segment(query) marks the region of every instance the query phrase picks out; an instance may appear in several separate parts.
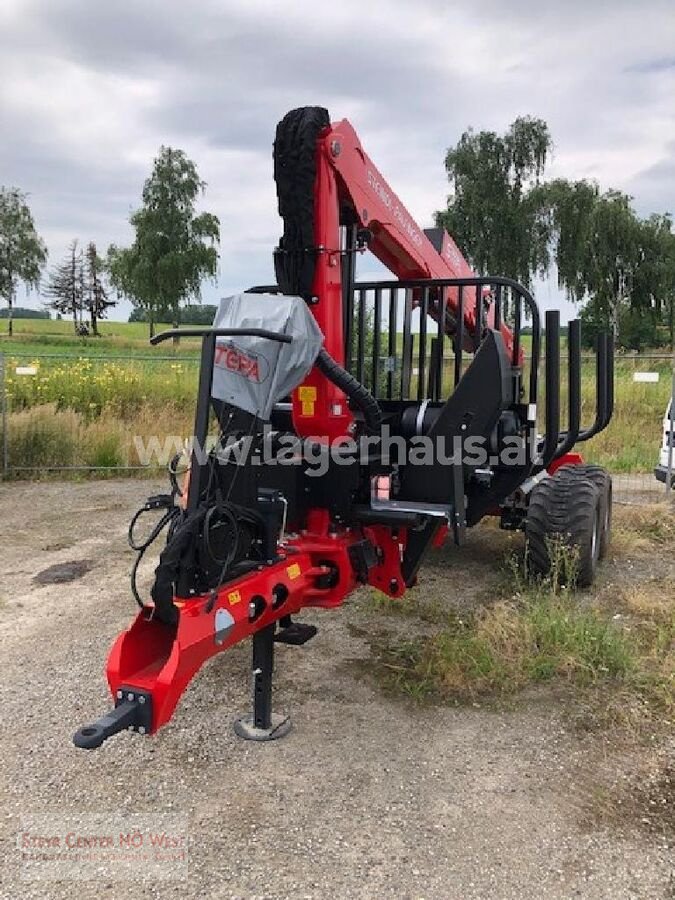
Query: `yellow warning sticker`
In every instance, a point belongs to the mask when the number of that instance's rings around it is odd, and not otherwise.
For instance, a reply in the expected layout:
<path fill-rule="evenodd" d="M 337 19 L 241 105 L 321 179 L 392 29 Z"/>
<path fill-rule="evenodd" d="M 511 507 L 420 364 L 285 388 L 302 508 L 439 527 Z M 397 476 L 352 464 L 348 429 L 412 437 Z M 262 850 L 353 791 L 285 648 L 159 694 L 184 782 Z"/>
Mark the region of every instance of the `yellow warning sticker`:
<path fill-rule="evenodd" d="M 236 590 L 228 593 L 228 600 L 230 605 L 234 605 L 240 602 L 242 598 L 240 591 Z"/>
<path fill-rule="evenodd" d="M 295 563 L 286 568 L 288 577 L 292 580 L 294 580 L 301 576 L 301 569 L 299 564 Z"/>
<path fill-rule="evenodd" d="M 317 398 L 317 387 L 310 385 L 299 386 L 298 393 L 298 397 L 301 403 L 301 414 L 304 416 L 310 416 L 314 415 L 315 409 L 315 402 Z"/>

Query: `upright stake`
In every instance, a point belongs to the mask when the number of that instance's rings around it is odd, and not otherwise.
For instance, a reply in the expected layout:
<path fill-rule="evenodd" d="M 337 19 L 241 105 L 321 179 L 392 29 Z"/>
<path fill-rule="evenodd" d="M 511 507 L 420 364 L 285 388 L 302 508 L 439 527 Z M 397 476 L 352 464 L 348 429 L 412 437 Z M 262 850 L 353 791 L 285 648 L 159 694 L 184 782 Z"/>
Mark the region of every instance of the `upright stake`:
<path fill-rule="evenodd" d="M 202 339 L 198 391 L 193 438 L 194 442 L 191 459 L 190 483 L 188 497 L 188 511 L 194 513 L 200 504 L 205 483 L 205 474 L 208 469 L 206 446 L 208 436 L 209 420 L 216 342 L 216 336 L 212 334 L 205 334 Z"/>

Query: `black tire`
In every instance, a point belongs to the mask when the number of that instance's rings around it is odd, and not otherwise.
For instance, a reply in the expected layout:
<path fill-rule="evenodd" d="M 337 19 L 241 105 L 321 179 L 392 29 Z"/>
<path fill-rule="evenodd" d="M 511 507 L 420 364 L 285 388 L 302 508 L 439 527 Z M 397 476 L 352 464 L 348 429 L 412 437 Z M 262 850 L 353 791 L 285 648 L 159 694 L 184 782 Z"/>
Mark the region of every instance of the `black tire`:
<path fill-rule="evenodd" d="M 317 142 L 321 133 L 330 123 L 328 111 L 321 107 L 305 107 L 290 111 L 277 126 L 273 154 L 279 213 L 284 222 L 284 231 L 274 258 L 276 279 L 281 291 L 286 294 L 310 297 L 316 258 L 314 231 L 314 183 L 316 175 Z"/>
<path fill-rule="evenodd" d="M 582 464 L 576 465 L 570 464 L 562 467 L 555 473 L 561 477 L 588 478 L 597 486 L 600 492 L 600 509 L 601 529 L 599 558 L 603 560 L 607 556 L 611 540 L 613 494 L 612 477 L 602 466 L 591 464 Z"/>
<path fill-rule="evenodd" d="M 550 557 L 549 548 L 552 542 L 558 540 L 577 551 L 576 582 L 579 587 L 588 587 L 593 583 L 599 558 L 601 521 L 600 516 L 600 491 L 596 484 L 588 478 L 576 477 L 560 477 L 556 475 L 545 479 L 536 486 L 531 493 L 526 522 L 527 555 L 529 571 L 536 575 L 545 576 L 550 575 L 552 562 Z"/>

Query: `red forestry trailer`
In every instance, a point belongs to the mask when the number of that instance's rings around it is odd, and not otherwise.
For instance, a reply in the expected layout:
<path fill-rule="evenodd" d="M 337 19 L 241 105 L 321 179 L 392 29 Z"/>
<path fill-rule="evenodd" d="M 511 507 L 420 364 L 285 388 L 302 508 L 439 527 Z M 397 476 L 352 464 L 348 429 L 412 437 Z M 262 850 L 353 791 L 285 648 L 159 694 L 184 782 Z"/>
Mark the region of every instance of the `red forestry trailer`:
<path fill-rule="evenodd" d="M 149 597 L 141 597 L 132 573 L 132 589 L 140 608 L 135 620 L 115 641 L 106 667 L 115 708 L 74 735 L 77 747 L 94 748 L 122 729 L 152 734 L 169 721 L 184 690 L 206 660 L 250 636 L 253 640 L 253 710 L 234 724 L 240 737 L 266 741 L 286 734 L 291 720 L 272 712 L 273 643 L 304 645 L 318 630 L 292 618 L 306 607 L 336 608 L 359 586 L 369 584 L 396 600 L 415 584 L 426 552 L 450 536 L 461 549 L 466 530 L 488 515 L 497 516 L 503 528 L 525 531 L 531 571 L 547 574 L 551 540 L 561 538 L 576 549 L 580 584 L 589 585 L 609 542 L 612 484 L 605 470 L 585 464 L 573 448 L 607 426 L 613 409 L 613 345 L 608 334 L 597 340 L 596 417 L 587 428 L 581 425 L 580 322 L 574 319 L 568 329 L 568 419 L 561 429 L 559 312 L 547 311 L 545 319 L 545 405 L 541 434 L 536 425 L 543 323 L 530 291 L 509 278 L 476 276 L 444 228 L 419 229 L 345 120 L 331 124 L 325 108 L 307 107 L 290 111 L 278 125 L 274 145 L 274 174 L 284 233 L 274 254 L 277 285 L 255 288 L 222 302 L 213 327 L 170 330 L 156 336 L 151 343 L 184 336 L 201 336 L 201 365 L 189 473 L 181 482 L 170 465 L 171 492 L 150 498 L 131 523 L 130 542 L 141 556 L 166 525 L 167 534 Z M 355 254 L 369 249 L 397 280 L 355 282 Z M 155 510 L 160 517 L 146 540 L 137 540 L 137 518 Z M 218 440 L 207 448 L 211 420 L 217 421 Z"/>

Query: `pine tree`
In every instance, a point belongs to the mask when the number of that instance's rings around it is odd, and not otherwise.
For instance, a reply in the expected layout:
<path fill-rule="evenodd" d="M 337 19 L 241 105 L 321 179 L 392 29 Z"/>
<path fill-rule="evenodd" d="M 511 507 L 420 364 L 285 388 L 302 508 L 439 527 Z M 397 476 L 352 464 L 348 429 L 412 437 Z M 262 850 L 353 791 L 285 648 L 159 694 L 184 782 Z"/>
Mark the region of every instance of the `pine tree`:
<path fill-rule="evenodd" d="M 106 317 L 108 309 L 114 306 L 116 301 L 109 298 L 102 276 L 104 268 L 103 263 L 99 257 L 94 243 L 90 242 L 87 247 L 85 255 L 84 280 L 84 304 L 89 313 L 92 333 L 98 337 L 98 321 Z"/>
<path fill-rule="evenodd" d="M 83 332 L 82 319 L 82 314 L 84 291 L 84 273 L 82 251 L 78 249 L 78 242 L 76 238 L 71 244 L 63 263 L 55 268 L 50 274 L 45 294 L 51 299 L 48 305 L 59 313 L 72 315 L 75 332 L 79 334 Z"/>

